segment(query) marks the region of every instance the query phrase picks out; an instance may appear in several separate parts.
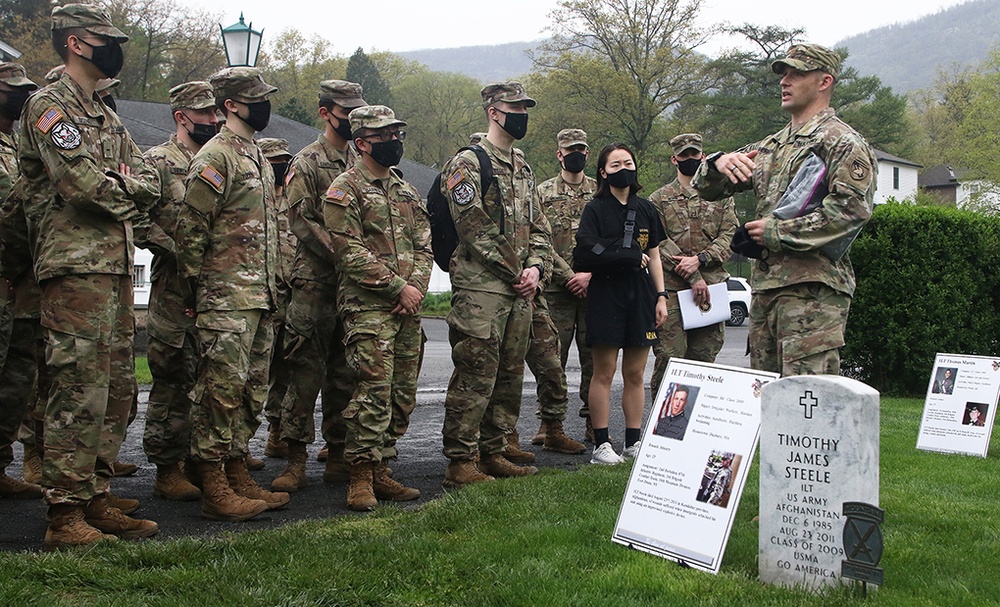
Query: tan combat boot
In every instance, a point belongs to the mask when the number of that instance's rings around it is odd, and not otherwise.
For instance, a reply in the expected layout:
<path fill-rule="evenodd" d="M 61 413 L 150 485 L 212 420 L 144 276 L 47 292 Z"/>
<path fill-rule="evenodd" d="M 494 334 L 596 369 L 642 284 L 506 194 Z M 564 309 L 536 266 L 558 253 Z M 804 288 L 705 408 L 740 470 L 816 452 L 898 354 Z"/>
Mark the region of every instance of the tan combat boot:
<path fill-rule="evenodd" d="M 460 488 L 474 483 L 494 481 L 494 477 L 484 473 L 477 467 L 476 460 L 464 460 L 454 459 L 449 463 L 443 483 L 444 488 Z"/>
<path fill-rule="evenodd" d="M 284 471 L 273 480 L 270 487 L 272 491 L 295 492 L 306 483 L 306 463 L 307 457 L 306 444 L 298 441 L 287 441 L 287 455 L 288 463 Z"/>
<path fill-rule="evenodd" d="M 375 496 L 373 485 L 373 470 L 375 463 L 370 461 L 357 461 L 350 466 L 350 485 L 348 490 L 347 505 L 350 510 L 360 511 L 373 510 L 377 505 L 377 500 Z"/>
<path fill-rule="evenodd" d="M 0 470 L 0 498 L 9 499 L 34 499 L 41 498 L 43 494 L 41 486 L 14 478 L 8 475 L 4 472 Z"/>
<path fill-rule="evenodd" d="M 323 481 L 327 483 L 338 483 L 349 482 L 351 475 L 350 466 L 345 462 L 343 448 L 338 449 L 329 449 L 323 476 Z"/>
<path fill-rule="evenodd" d="M 479 464 L 479 468 L 486 474 L 496 477 L 516 477 L 533 475 L 538 472 L 537 468 L 533 466 L 523 466 L 517 465 L 509 461 L 505 454 L 495 454 L 486 456 Z"/>
<path fill-rule="evenodd" d="M 201 498 L 201 492 L 198 487 L 191 483 L 181 470 L 178 463 L 157 466 L 157 476 L 153 488 L 154 495 L 173 501 L 192 501 Z"/>
<path fill-rule="evenodd" d="M 562 422 L 557 420 L 551 420 L 547 421 L 543 421 L 543 427 L 545 431 L 544 449 L 561 453 L 570 454 L 580 454 L 585 452 L 588 448 L 582 443 L 574 440 L 568 437 L 564 432 Z"/>
<path fill-rule="evenodd" d="M 419 489 L 407 487 L 396 481 L 391 477 L 388 465 L 384 462 L 380 462 L 375 466 L 373 478 L 373 484 L 374 494 L 378 499 L 396 501 L 411 501 L 419 498 L 421 494 Z"/>
<path fill-rule="evenodd" d="M 108 492 L 106 495 L 107 502 L 109 507 L 116 508 L 126 515 L 134 512 L 140 507 L 140 501 L 136 499 L 120 497 Z"/>
<path fill-rule="evenodd" d="M 104 533 L 112 534 L 123 539 L 138 539 L 152 536 L 158 532 L 158 524 L 152 521 L 131 518 L 123 514 L 119 509 L 110 507 L 108 503 L 107 494 L 103 494 L 96 497 L 84 509 L 84 516 L 87 524 Z"/>
<path fill-rule="evenodd" d="M 594 433 L 593 429 L 592 420 L 589 415 L 585 417 L 585 433 L 584 440 L 589 443 L 594 444 Z"/>
<path fill-rule="evenodd" d="M 229 484 L 235 493 L 245 498 L 262 500 L 267 503 L 269 509 L 276 509 L 284 506 L 290 502 L 290 495 L 285 492 L 272 492 L 265 490 L 258 486 L 249 474 L 246 458 L 230 458 L 225 461 L 225 472 Z"/>
<path fill-rule="evenodd" d="M 327 442 L 316 455 L 316 461 L 323 462 L 327 461 L 330 450 L 330 446 Z"/>
<path fill-rule="evenodd" d="M 506 445 L 502 455 L 512 463 L 523 464 L 533 462 L 536 456 L 530 452 L 522 450 L 519 446 L 519 438 L 518 434 L 515 430 L 505 436 Z"/>
<path fill-rule="evenodd" d="M 202 516 L 209 519 L 231 522 L 238 522 L 248 520 L 260 514 L 269 509 L 266 501 L 255 499 L 248 499 L 235 493 L 229 485 L 220 462 L 203 462 L 197 465 L 202 481 Z"/>
<path fill-rule="evenodd" d="M 288 457 L 288 444 L 280 438 L 280 425 L 276 423 L 271 423 L 269 427 L 268 437 L 264 449 L 264 456 L 272 458 L 284 459 Z"/>
<path fill-rule="evenodd" d="M 245 459 L 246 466 L 248 470 L 253 471 L 257 471 L 262 470 L 267 466 L 264 460 L 257 458 L 248 455 Z"/>
<path fill-rule="evenodd" d="M 86 522 L 84 516 L 84 506 L 67 504 L 49 505 L 48 512 L 49 525 L 45 534 L 43 547 L 46 552 L 62 548 L 91 545 L 101 541 L 117 541 L 117 536 L 105 534 Z"/>
<path fill-rule="evenodd" d="M 134 464 L 115 460 L 111 465 L 112 473 L 114 477 L 126 477 L 136 473 L 138 466 Z"/>
<path fill-rule="evenodd" d="M 24 457 L 23 472 L 22 476 L 25 482 L 33 483 L 37 484 L 41 482 L 42 472 L 42 468 L 41 455 L 38 449 L 33 445 L 24 445 Z"/>
<path fill-rule="evenodd" d="M 543 445 L 546 437 L 546 424 L 545 420 L 541 420 L 539 429 L 535 435 L 531 440 L 531 444 L 534 445 L 539 446 Z"/>

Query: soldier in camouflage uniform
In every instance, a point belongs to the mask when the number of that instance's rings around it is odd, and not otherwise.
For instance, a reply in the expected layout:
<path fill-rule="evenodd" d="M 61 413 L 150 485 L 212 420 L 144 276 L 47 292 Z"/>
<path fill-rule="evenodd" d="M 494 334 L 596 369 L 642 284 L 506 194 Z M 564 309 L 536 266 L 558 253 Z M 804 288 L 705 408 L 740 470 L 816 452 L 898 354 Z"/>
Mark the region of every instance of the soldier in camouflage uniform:
<path fill-rule="evenodd" d="M 551 276 L 545 283 L 544 296 L 537 299 L 527 363 L 538 380 L 538 414 L 542 424 L 531 442 L 550 450 L 567 453 L 582 453 L 586 449 L 584 445 L 565 436 L 562 427 L 568 405 L 568 391 L 565 378 L 565 370 L 572 341 L 576 340 L 581 368 L 580 398 L 584 401 L 579 414 L 587 419 L 587 428 L 592 433 L 587 402 L 593 367 L 591 349 L 586 344 L 586 291 L 591 273 L 574 272 L 571 266 L 575 237 L 582 211 L 596 190 L 596 181 L 584 173 L 589 150 L 586 132 L 581 129 L 562 129 L 556 136 L 557 147 L 556 156 L 560 163 L 560 174 L 540 184 L 537 189 L 539 202 L 552 228 Z M 544 365 L 554 347 L 559 364 Z M 557 336 L 549 336 L 545 322 L 554 326 Z M 542 379 L 546 374 L 545 367 L 553 379 L 547 381 Z"/>
<path fill-rule="evenodd" d="M 293 457 L 298 460 L 315 437 L 314 411 L 317 398 L 322 390 L 323 434 L 329 453 L 323 478 L 327 482 L 344 482 L 349 480 L 349 470 L 343 456 L 345 430 L 342 413 L 354 391 L 344 352 L 344 334 L 337 308 L 337 274 L 331 246 L 332 237 L 324 224 L 323 204 L 332 181 L 355 163 L 356 154 L 349 145 L 351 138 L 349 111 L 368 104 L 361 98 L 362 90 L 359 84 L 338 80 L 330 80 L 319 83 L 319 114 L 326 126 L 315 142 L 302 149 L 293 160 L 286 181 L 290 227 L 298 240 L 292 274 L 292 299 L 287 312 L 285 354 L 291 371 L 290 386 L 282 406 L 281 438 L 287 442 L 290 464 Z"/>
<path fill-rule="evenodd" d="M 143 442 L 143 448 L 150 462 L 157 466 L 157 475 L 153 489 L 154 494 L 169 500 L 194 500 L 200 498 L 201 491 L 182 474 L 179 464 L 188 456 L 190 443 L 189 417 L 191 404 L 188 394 L 194 386 L 198 360 L 197 337 L 194 318 L 186 313 L 183 284 L 178 274 L 176 256 L 169 251 L 154 256 L 151 275 L 152 281 L 148 312 L 148 359 L 153 381 L 149 396 Z M 155 168 L 160 177 L 161 197 L 159 204 L 151 211 L 151 218 L 168 234 L 174 234 L 178 216 L 184 204 L 185 181 L 191 159 L 217 132 L 218 119 L 211 85 L 204 81 L 191 81 L 170 89 L 170 104 L 176 132 L 164 143 L 149 149 L 144 155 L 146 162 Z"/>
<path fill-rule="evenodd" d="M 20 273 L 31 274 L 28 264 L 11 263 L 5 255 L 0 262 L 2 277 L 0 283 L 0 331 L 0 498 L 40 498 L 42 494 L 41 486 L 10 477 L 3 471 L 13 460 L 12 446 L 22 421 L 34 405 L 33 392 L 41 334 L 37 313 L 24 319 L 24 298 L 17 289 Z M 0 210 L 0 221 L 6 222 L 6 217 L 11 214 L 7 201 L 18 173 L 16 143 L 13 128 L 30 93 L 39 87 L 27 77 L 23 66 L 15 63 L 0 63 Z M 6 238 L 0 238 L 0 247 L 18 248 Z M 25 226 L 22 211 L 20 225 Z M 21 204 L 11 201 L 19 210 Z M 6 226 L 0 223 L 0 228 L 6 232 Z"/>
<path fill-rule="evenodd" d="M 98 79 L 116 76 L 123 63 L 121 44 L 128 38 L 112 24 L 106 11 L 93 5 L 71 4 L 52 9 L 53 47 L 67 66 L 60 80 L 32 96 L 23 110 L 19 154 L 21 174 L 12 195 L 22 197 L 31 239 L 35 274 L 41 287 L 41 322 L 46 334 L 46 362 L 52 383 L 46 408 L 43 479 L 50 521 L 45 540 L 46 549 L 94 543 L 114 534 L 130 539 L 157 533 L 156 523 L 128 518 L 107 503 L 110 480 L 136 392 L 132 346 L 134 327 L 132 285 L 133 229 L 149 219 L 145 212 L 159 196 L 158 180 L 153 172 L 145 172 L 140 152 L 115 113 L 106 107 L 95 92 Z"/>
<path fill-rule="evenodd" d="M 804 374 L 840 374 L 839 348 L 844 345 L 844 330 L 856 282 L 848 254 L 830 255 L 819 248 L 834 242 L 845 244 L 862 229 L 871 216 L 877 168 L 873 150 L 857 132 L 837 118 L 829 103 L 842 61 L 836 52 L 813 43 L 791 46 L 785 57 L 772 62 L 772 70 L 781 75 L 782 107 L 792 115 L 791 123 L 774 135 L 729 154 L 717 153 L 709 156 L 696 173 L 694 184 L 702 197 L 712 200 L 752 188 L 758 197 L 756 219 L 744 226 L 750 238 L 766 250 L 750 275 L 754 292 L 749 327 L 752 368 L 777 372 L 785 376 Z M 825 162 L 827 193 L 820 207 L 800 217 L 779 220 L 771 215 L 790 182 L 811 152 Z"/>
<path fill-rule="evenodd" d="M 289 227 L 287 198 L 284 194 L 284 182 L 292 155 L 289 151 L 287 140 L 279 138 L 261 138 L 256 141 L 266 159 L 270 162 L 274 176 L 275 191 L 278 207 L 278 229 L 280 269 L 278 281 L 278 298 L 276 310 L 272 317 L 274 329 L 274 338 L 269 376 L 271 383 L 265 406 L 265 415 L 269 423 L 269 437 L 275 435 L 275 441 L 280 430 L 281 406 L 289 384 L 289 370 L 285 360 L 283 349 L 286 313 L 291 297 L 290 277 L 295 254 L 296 240 Z M 276 445 L 270 442 L 265 446 L 265 455 L 269 457 L 287 457 L 287 452 L 284 441 L 277 441 Z"/>
<path fill-rule="evenodd" d="M 247 520 L 270 508 L 278 508 L 289 502 L 288 493 L 271 493 L 255 485 L 246 468 L 249 439 L 256 430 L 266 397 L 273 332 L 270 315 L 276 307 L 279 264 L 276 203 L 272 167 L 252 138 L 254 132 L 265 129 L 270 117 L 269 95 L 278 89 L 264 82 L 257 68 L 235 67 L 219 71 L 211 77 L 217 107 L 226 113 L 226 123 L 217 136 L 206 143 L 190 162 L 184 201 L 175 227 L 178 272 L 185 285 L 185 305 L 195 316 L 200 358 L 195 385 L 192 391 L 190 458 L 197 461 L 202 483 L 202 514 L 207 518 L 229 521 Z"/>
<path fill-rule="evenodd" d="M 723 322 L 684 331 L 676 291 L 692 289 L 695 302 L 699 305 L 713 304 L 728 307 L 728 301 L 711 302 L 707 286 L 725 282 L 729 276 L 722 264 L 730 257 L 729 245 L 738 225 L 733 198 L 711 201 L 701 199 L 691 186 L 691 179 L 704 158 L 701 134 L 689 133 L 676 136 L 670 141 L 673 151 L 671 161 L 678 169 L 677 179 L 655 191 L 649 198 L 659 212 L 667 237 L 659 246 L 665 289 L 674 293 L 667 300 L 668 318 L 659 329 L 657 342 L 654 346 L 655 362 L 651 385 L 654 400 L 670 357 L 713 363 L 724 343 L 725 327 Z"/>
<path fill-rule="evenodd" d="M 338 306 L 345 327 L 347 359 L 356 376 L 355 392 L 343 415 L 347 427 L 345 457 L 352 470 L 347 505 L 354 510 L 373 509 L 379 499 L 402 501 L 418 499 L 420 490 L 403 486 L 392 478 L 386 461 L 397 457 L 395 442 L 404 433 L 415 405 L 421 344 L 420 307 L 428 287 L 433 259 L 430 247 L 430 225 L 426 209 L 417 190 L 403 179 L 396 166 L 402 158 L 405 121 L 398 120 L 389 107 L 379 105 L 357 108 L 349 114 L 360 161 L 334 180 L 325 197 L 324 218 L 333 238 L 333 249 L 339 274 Z"/>
<path fill-rule="evenodd" d="M 526 134 L 527 109 L 536 105 L 519 82 L 489 84 L 481 91 L 488 122 L 488 136 L 480 143 L 490 158 L 495 179 L 482 193 L 479 160 L 472 150 L 463 151 L 448 162 L 442 174 L 442 194 L 447 198 L 459 240 L 450 263 L 452 306 L 448 319 L 454 366 L 445 402 L 444 453 L 450 461 L 443 484 L 448 488 L 491 480 L 496 476 L 522 476 L 537 473 L 537 468 L 517 466 L 503 457 L 505 435 L 513 429 L 518 418 L 531 319 L 531 307 L 546 260 L 551 250 L 549 225 L 537 204 L 534 175 L 520 151 L 512 144 Z"/>

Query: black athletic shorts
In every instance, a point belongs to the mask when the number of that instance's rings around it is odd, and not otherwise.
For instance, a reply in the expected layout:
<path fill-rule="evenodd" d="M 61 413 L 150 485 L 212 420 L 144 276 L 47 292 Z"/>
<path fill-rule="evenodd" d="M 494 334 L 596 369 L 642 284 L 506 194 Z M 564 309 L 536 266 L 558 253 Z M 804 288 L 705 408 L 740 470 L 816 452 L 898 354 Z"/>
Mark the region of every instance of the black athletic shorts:
<path fill-rule="evenodd" d="M 591 346 L 598 345 L 609 345 L 621 348 L 653 346 L 657 340 L 655 321 L 656 292 L 650 275 L 644 270 L 635 270 L 626 274 L 608 275 L 593 274 L 588 288 L 586 321 L 587 325 L 587 344 Z"/>

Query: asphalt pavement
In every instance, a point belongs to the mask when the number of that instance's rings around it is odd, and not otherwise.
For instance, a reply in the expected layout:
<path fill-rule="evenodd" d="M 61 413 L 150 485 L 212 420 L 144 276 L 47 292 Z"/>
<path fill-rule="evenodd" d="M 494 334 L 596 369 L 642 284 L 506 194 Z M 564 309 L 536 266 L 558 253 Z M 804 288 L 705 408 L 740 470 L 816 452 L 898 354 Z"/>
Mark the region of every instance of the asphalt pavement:
<path fill-rule="evenodd" d="M 294 494 L 288 506 L 243 523 L 223 523 L 201 519 L 199 502 L 171 502 L 152 496 L 156 468 L 146 460 L 141 444 L 149 386 L 141 386 L 138 416 L 129 429 L 120 457 L 122 461 L 138 464 L 139 470 L 133 476 L 112 480 L 112 492 L 141 500 L 143 506 L 131 516 L 151 519 L 159 523 L 160 531 L 155 539 L 213 535 L 221 532 L 262 529 L 301 519 L 319 519 L 343 515 L 360 516 L 346 508 L 346 484 L 326 484 L 321 480 L 324 464 L 314 460 L 322 442 L 310 445 L 307 471 L 309 484 Z M 413 508 L 440 496 L 447 460 L 441 453 L 445 395 L 452 368 L 446 323 L 439 319 L 424 319 L 424 329 L 428 337 L 418 390 L 418 402 L 407 434 L 398 444 L 400 456 L 392 465 L 397 481 L 420 489 L 422 498 L 400 505 L 405 508 Z M 45 506 L 39 501 L 0 500 L 0 550 L 39 550 L 46 527 Z M 540 425 L 535 415 L 535 380 L 526 368 L 521 416 L 518 425 L 522 447 L 537 454 L 536 467 L 570 469 L 589 464 L 590 451 L 580 455 L 568 455 L 549 452 L 528 443 Z M 584 423 L 577 413 L 581 405 L 579 396 L 580 369 L 574 346 L 566 369 L 570 392 L 569 412 L 564 426 L 568 435 L 579 440 L 583 439 Z M 716 361 L 720 364 L 747 368 L 750 360 L 744 355 L 748 330 L 745 324 L 740 327 L 726 327 L 726 344 Z M 614 403 L 620 403 L 622 384 L 619 376 L 612 387 L 611 435 L 620 444 L 624 436 L 622 411 Z M 251 474 L 264 489 L 284 468 L 285 460 L 265 458 L 267 467 Z M 262 458 L 267 428 L 264 422 L 251 443 L 251 451 Z M 15 463 L 7 468 L 8 474 L 20 477 L 21 445 L 15 444 Z M 647 387 L 653 364 L 651 355 L 646 369 Z M 646 417 L 651 408 L 647 397 Z"/>

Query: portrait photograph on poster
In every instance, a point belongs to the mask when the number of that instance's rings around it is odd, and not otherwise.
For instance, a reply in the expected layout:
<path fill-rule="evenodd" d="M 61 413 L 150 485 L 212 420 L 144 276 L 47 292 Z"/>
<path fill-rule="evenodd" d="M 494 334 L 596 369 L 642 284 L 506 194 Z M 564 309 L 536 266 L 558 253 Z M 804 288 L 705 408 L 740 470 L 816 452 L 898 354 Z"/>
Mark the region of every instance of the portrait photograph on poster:
<path fill-rule="evenodd" d="M 936 358 L 929 383 L 917 441 L 917 448 L 923 450 L 972 455 L 983 457 L 987 456 L 1000 390 L 1000 358 L 992 357 L 938 353 Z"/>
<path fill-rule="evenodd" d="M 674 358 L 669 362 L 658 394 L 642 435 L 642 445 L 631 472 L 612 538 L 615 542 L 713 573 L 718 573 L 750 466 L 741 465 L 752 460 L 760 432 L 761 389 L 764 385 L 779 378 L 777 374 Z"/>

